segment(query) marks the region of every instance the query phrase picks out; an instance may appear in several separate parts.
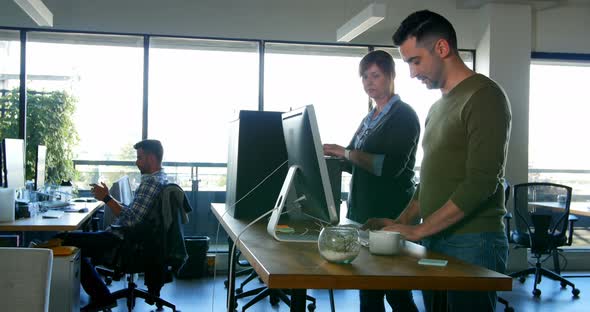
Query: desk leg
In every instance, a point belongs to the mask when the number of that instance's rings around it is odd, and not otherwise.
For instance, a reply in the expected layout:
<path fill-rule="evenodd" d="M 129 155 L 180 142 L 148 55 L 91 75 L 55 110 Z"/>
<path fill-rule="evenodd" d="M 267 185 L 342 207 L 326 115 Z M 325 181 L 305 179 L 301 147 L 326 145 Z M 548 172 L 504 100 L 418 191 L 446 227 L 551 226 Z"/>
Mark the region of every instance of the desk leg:
<path fill-rule="evenodd" d="M 430 311 L 433 312 L 447 312 L 448 310 L 447 293 L 447 291 L 433 291 L 433 298 L 432 305 Z"/>
<path fill-rule="evenodd" d="M 305 312 L 306 310 L 306 289 L 292 289 L 291 292 L 291 304 L 290 311 L 293 312 Z"/>
<path fill-rule="evenodd" d="M 235 274 L 236 264 L 237 260 L 234 254 L 234 261 L 228 261 L 228 280 L 227 295 L 226 299 L 229 298 L 229 304 L 228 311 L 236 311 L 235 286 L 235 280 L 236 275 Z M 228 237 L 228 246 L 229 248 L 228 253 L 231 259 L 231 254 L 234 242 Z M 230 276 L 229 272 L 233 272 Z"/>

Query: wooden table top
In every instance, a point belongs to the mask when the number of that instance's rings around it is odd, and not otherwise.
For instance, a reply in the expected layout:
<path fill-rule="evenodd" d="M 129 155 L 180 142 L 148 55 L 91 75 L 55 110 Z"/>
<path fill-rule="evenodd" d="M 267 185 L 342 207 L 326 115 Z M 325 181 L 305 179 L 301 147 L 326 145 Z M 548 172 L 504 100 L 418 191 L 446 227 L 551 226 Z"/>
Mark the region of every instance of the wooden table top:
<path fill-rule="evenodd" d="M 287 243 L 274 240 L 266 231 L 266 218 L 246 230 L 240 237 L 240 242 L 236 245 L 262 279 L 270 288 L 311 289 L 412 289 L 445 290 L 512 290 L 512 278 L 502 274 L 480 267 L 465 263 L 451 257 L 427 251 L 421 246 L 407 241 L 404 254 L 392 256 L 378 256 L 370 254 L 367 247 L 362 247 L 359 256 L 350 264 L 333 264 L 321 258 L 315 243 Z M 213 204 L 211 209 L 233 241 L 249 222 L 235 219 L 225 211 L 225 204 Z M 423 266 L 416 263 L 422 258 L 445 259 L 449 261 L 446 267 Z"/>
<path fill-rule="evenodd" d="M 31 218 L 24 218 L 9 222 L 0 222 L 0 231 L 68 231 L 77 230 L 85 222 L 90 218 L 96 209 L 97 209 L 104 204 L 98 200 L 98 202 L 86 203 L 71 203 L 72 208 L 87 208 L 89 212 L 65 212 L 61 217 L 52 219 L 47 218 L 43 218 L 42 214 L 38 214 Z"/>
<path fill-rule="evenodd" d="M 570 202 L 570 214 L 586 216 L 590 216 L 590 202 Z M 557 202 L 530 202 L 529 204 L 541 207 L 555 208 L 564 209 L 566 204 Z"/>

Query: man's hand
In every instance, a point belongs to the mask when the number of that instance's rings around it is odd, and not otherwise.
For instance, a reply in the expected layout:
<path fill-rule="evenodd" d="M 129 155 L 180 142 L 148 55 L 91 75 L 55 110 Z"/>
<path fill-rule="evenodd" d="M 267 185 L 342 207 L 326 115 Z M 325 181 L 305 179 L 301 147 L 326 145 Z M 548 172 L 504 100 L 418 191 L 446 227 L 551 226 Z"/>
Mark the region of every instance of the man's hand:
<path fill-rule="evenodd" d="M 339 145 L 335 144 L 325 144 L 324 143 L 323 148 L 324 155 L 329 156 L 333 156 L 337 157 L 344 158 L 344 152 L 345 148 Z"/>
<path fill-rule="evenodd" d="M 420 230 L 420 225 L 410 225 L 396 224 L 392 224 L 394 225 L 387 226 L 383 228 L 382 229 L 382 230 L 387 231 L 397 232 L 401 233 L 403 237 L 407 240 L 412 241 L 419 241 L 423 239 L 424 237 Z"/>
<path fill-rule="evenodd" d="M 366 223 L 362 225 L 360 229 L 363 230 L 380 230 L 384 228 L 385 227 L 390 226 L 396 224 L 394 220 L 386 218 L 369 218 Z"/>
<path fill-rule="evenodd" d="M 91 183 L 92 187 L 91 191 L 95 199 L 102 201 L 103 201 L 106 196 L 109 195 L 109 190 L 105 183 L 100 181 L 100 185 L 96 184 L 92 184 Z"/>

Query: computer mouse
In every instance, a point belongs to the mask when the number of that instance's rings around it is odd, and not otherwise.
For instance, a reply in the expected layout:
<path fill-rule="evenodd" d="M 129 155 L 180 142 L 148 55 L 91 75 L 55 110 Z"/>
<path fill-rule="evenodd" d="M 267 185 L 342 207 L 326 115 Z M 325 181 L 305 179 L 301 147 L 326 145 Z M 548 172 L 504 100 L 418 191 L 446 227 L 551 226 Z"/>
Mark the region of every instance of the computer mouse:
<path fill-rule="evenodd" d="M 94 198 L 88 198 L 87 197 L 86 202 L 91 203 L 96 202 L 98 201 Z"/>
<path fill-rule="evenodd" d="M 82 208 L 78 210 L 78 212 L 83 213 L 84 213 L 88 212 L 88 208 Z"/>

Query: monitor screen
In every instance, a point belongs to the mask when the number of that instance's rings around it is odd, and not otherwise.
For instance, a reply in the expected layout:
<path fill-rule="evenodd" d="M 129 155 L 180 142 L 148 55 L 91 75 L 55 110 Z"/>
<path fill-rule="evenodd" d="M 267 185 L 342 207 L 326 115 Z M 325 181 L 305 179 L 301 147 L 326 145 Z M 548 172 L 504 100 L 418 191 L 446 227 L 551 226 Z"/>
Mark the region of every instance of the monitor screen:
<path fill-rule="evenodd" d="M 301 206 L 302 212 L 308 216 L 326 223 L 334 224 L 338 222 L 338 217 L 323 150 L 313 104 L 282 114 L 283 131 L 288 157 L 289 168 L 297 167 L 297 173 L 294 177 L 293 188 L 298 202 Z"/>
<path fill-rule="evenodd" d="M 125 175 L 120 178 L 114 182 L 109 191 L 110 195 L 119 202 L 124 205 L 129 206 L 133 200 L 133 195 L 130 182 L 129 177 Z"/>
<path fill-rule="evenodd" d="M 25 159 L 24 141 L 21 139 L 13 139 L 5 138 L 2 145 L 3 149 L 4 175 L 5 180 L 4 183 L 8 188 L 24 188 L 25 184 L 24 157 Z"/>
<path fill-rule="evenodd" d="M 110 196 L 115 199 L 123 205 L 128 206 L 132 204 L 133 198 L 133 194 L 131 188 L 129 177 L 125 175 L 120 178 L 114 182 L 109 190 Z M 105 207 L 103 218 L 103 225 L 109 225 L 113 223 L 116 217 L 112 212 L 110 208 Z"/>
<path fill-rule="evenodd" d="M 41 190 L 45 187 L 46 168 L 46 158 L 47 148 L 43 145 L 39 145 L 37 149 L 37 156 L 35 166 L 35 190 Z"/>

